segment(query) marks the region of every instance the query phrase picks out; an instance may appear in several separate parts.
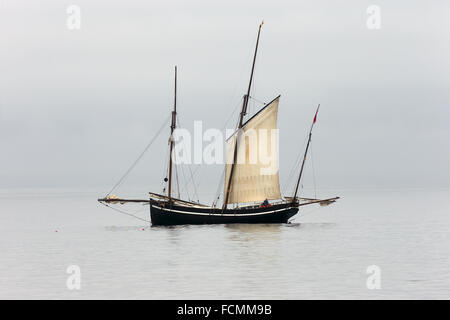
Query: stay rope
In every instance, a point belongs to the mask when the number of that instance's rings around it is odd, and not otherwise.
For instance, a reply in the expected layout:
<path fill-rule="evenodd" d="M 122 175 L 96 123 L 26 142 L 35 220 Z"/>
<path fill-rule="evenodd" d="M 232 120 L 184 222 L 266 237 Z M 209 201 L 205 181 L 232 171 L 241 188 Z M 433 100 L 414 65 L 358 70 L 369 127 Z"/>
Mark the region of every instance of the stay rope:
<path fill-rule="evenodd" d="M 144 219 L 135 215 L 122 210 L 116 208 L 108 205 L 108 204 L 101 202 L 103 205 L 109 208 L 113 209 L 113 210 L 118 212 L 135 218 L 139 220 L 143 221 L 147 223 L 151 223 L 151 221 Z"/>
<path fill-rule="evenodd" d="M 107 197 L 120 185 L 121 185 L 124 180 L 128 175 L 134 168 L 144 155 L 156 139 L 160 134 L 166 125 L 171 116 L 169 115 L 165 120 L 157 132 L 139 156 L 133 163 L 129 168 L 107 194 L 106 197 Z"/>
<path fill-rule="evenodd" d="M 295 177 L 294 173 L 299 167 L 301 163 L 303 153 L 300 151 L 297 156 L 292 166 L 288 175 L 285 179 L 283 191 L 283 193 L 286 193 L 288 189 L 290 189 Z M 300 150 L 304 149 L 305 146 L 308 138 L 305 138 L 303 144 L 302 148 Z"/>

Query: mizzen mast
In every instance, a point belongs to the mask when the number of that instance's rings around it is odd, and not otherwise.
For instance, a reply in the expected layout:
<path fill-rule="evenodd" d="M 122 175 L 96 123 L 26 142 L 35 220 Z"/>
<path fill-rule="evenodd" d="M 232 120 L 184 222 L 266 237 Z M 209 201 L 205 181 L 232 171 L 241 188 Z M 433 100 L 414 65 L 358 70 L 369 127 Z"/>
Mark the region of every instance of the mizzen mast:
<path fill-rule="evenodd" d="M 309 134 L 308 140 L 304 155 L 300 171 L 296 186 L 292 201 L 293 202 L 295 203 L 296 202 L 296 198 L 298 191 L 299 186 L 303 171 L 307 154 L 311 140 L 312 134 L 312 130 L 315 123 L 316 123 L 318 111 L 319 111 L 320 104 L 319 104 L 316 110 L 316 112 L 310 129 Z"/>
<path fill-rule="evenodd" d="M 257 37 L 251 72 L 248 88 L 246 95 L 244 95 L 243 103 L 238 126 L 237 134 L 238 134 L 243 125 L 243 119 L 247 112 L 247 108 L 250 95 L 250 93 L 253 77 L 256 59 L 259 42 L 260 32 L 264 22 L 263 20 L 259 26 Z M 234 148 L 234 152 L 233 161 L 227 185 L 227 189 L 225 193 L 224 201 L 223 206 L 223 210 L 225 210 L 227 206 L 230 192 L 231 190 L 231 183 L 237 159 L 238 143 L 238 138 L 236 141 Z"/>
<path fill-rule="evenodd" d="M 170 139 L 169 167 L 168 188 L 168 198 L 170 202 L 171 200 L 172 184 L 172 165 L 173 167 L 172 153 L 174 145 L 173 136 L 174 131 L 176 127 L 176 114 L 177 92 L 177 66 L 175 66 L 175 78 L 174 83 L 175 81 L 174 90 L 174 108 L 172 112 L 171 130 Z"/>

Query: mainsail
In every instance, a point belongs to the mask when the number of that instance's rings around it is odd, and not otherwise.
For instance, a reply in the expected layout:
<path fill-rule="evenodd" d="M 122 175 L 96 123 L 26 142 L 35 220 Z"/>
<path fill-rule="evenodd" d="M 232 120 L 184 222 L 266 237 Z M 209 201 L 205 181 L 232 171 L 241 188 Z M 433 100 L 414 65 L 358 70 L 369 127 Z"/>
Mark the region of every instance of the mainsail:
<path fill-rule="evenodd" d="M 225 193 L 228 189 L 228 183 L 231 183 L 228 203 L 244 203 L 261 201 L 281 198 L 279 182 L 278 165 L 278 140 L 277 121 L 279 97 L 277 97 L 246 122 L 241 129 L 236 132 L 227 140 L 225 186 Z M 232 173 L 232 165 L 234 158 L 234 153 L 235 149 L 237 150 L 237 160 Z M 238 144 L 236 149 L 235 146 L 237 140 Z M 230 180 L 231 171 L 232 175 Z"/>

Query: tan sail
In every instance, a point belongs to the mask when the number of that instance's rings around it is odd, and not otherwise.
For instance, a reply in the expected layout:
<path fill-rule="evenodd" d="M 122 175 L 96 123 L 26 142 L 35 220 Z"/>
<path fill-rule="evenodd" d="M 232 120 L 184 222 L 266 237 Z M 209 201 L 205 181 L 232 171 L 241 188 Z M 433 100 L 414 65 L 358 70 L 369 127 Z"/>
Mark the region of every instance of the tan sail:
<path fill-rule="evenodd" d="M 227 142 L 226 160 L 225 193 L 227 189 L 234 155 L 235 144 L 238 140 L 237 155 L 237 159 L 231 181 L 230 193 L 228 199 L 228 203 L 244 203 L 262 201 L 266 199 L 281 199 L 280 190 L 278 168 L 278 140 L 277 121 L 279 97 L 277 97 L 243 125 L 242 130 L 237 131 Z"/>

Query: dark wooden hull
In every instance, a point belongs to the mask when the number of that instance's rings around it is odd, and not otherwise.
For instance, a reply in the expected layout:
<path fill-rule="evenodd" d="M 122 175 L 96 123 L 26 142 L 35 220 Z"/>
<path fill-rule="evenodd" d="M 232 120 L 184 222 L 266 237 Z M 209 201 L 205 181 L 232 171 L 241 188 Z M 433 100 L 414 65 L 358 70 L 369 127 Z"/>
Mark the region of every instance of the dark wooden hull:
<path fill-rule="evenodd" d="M 150 201 L 150 210 L 152 225 L 175 225 L 198 224 L 220 224 L 243 223 L 257 224 L 258 223 L 287 223 L 289 219 L 297 213 L 299 209 L 294 205 L 285 203 L 268 207 L 251 207 L 235 209 L 228 209 L 224 211 L 218 208 L 202 208 L 176 205 L 165 202 Z"/>

